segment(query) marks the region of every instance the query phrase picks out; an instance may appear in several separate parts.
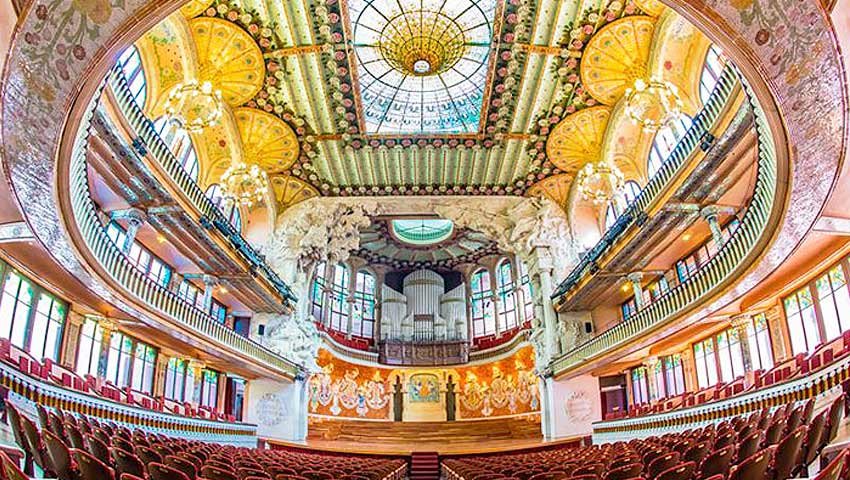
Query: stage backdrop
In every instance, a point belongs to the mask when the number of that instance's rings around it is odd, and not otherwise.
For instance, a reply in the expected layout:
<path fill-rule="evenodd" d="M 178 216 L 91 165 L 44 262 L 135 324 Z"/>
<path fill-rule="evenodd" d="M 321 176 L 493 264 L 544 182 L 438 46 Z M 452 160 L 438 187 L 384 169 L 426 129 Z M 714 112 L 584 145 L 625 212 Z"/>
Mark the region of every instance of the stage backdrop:
<path fill-rule="evenodd" d="M 509 357 L 485 364 L 450 368 L 392 368 L 370 367 L 351 363 L 334 357 L 330 351 L 321 349 L 317 360 L 322 372 L 311 376 L 308 383 L 309 414 L 323 416 L 380 420 L 394 420 L 394 392 L 398 387 L 402 391 L 403 421 L 446 421 L 446 392 L 449 384 L 454 385 L 457 420 L 488 418 L 535 413 L 540 411 L 538 378 L 533 372 L 534 354 L 532 346 L 525 346 Z"/>

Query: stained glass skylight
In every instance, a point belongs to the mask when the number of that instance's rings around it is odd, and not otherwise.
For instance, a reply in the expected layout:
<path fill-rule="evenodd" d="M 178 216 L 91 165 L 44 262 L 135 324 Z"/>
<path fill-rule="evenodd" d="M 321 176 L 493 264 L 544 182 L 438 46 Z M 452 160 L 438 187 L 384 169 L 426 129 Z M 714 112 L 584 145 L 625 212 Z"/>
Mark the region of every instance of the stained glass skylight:
<path fill-rule="evenodd" d="M 487 75 L 493 22 L 497 0 L 350 0 L 349 8 L 358 72 L 360 93 L 367 133 L 392 134 L 474 133 L 478 130 Z"/>
<path fill-rule="evenodd" d="M 441 242 L 445 240 L 451 236 L 453 232 L 453 221 L 445 219 L 398 219 L 391 222 L 392 233 L 400 240 L 407 243 L 415 245 L 429 245 Z"/>

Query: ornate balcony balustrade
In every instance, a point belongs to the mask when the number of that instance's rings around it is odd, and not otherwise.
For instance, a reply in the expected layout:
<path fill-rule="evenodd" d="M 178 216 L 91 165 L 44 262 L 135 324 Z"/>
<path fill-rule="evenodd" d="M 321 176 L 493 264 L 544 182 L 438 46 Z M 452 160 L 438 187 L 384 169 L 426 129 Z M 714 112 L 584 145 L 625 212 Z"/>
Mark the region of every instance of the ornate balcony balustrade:
<path fill-rule="evenodd" d="M 98 216 L 89 188 L 86 157 L 93 113 L 96 105 L 93 101 L 84 118 L 75 142 L 70 167 L 70 195 L 74 221 L 86 247 L 112 280 L 127 292 L 167 318 L 221 347 L 234 353 L 255 361 L 264 367 L 286 377 L 294 378 L 299 373 L 299 366 L 220 323 L 208 314 L 151 279 L 134 266 L 109 237 Z"/>
<path fill-rule="evenodd" d="M 757 147 L 757 172 L 752 198 L 740 220 L 740 226 L 720 248 L 717 253 L 689 278 L 625 321 L 600 334 L 553 360 L 551 367 L 554 374 L 560 374 L 576 367 L 639 338 L 677 318 L 677 314 L 694 305 L 730 279 L 732 274 L 741 267 L 762 239 L 773 210 L 777 183 L 777 164 L 775 147 L 765 115 L 745 81 L 741 82 L 747 98 L 747 103 L 753 115 Z M 728 78 L 728 68 L 703 112 L 719 112 L 722 107 L 720 92 L 730 91 L 735 82 Z M 662 187 L 657 174 L 631 208 L 632 216 L 643 209 Z M 659 172 L 665 180 L 671 178 L 680 165 L 676 165 L 672 155 Z M 676 150 L 697 142 L 695 136 L 686 136 Z M 705 127 L 705 119 L 693 123 Z M 608 246 L 600 244 L 596 247 L 604 250 Z"/>

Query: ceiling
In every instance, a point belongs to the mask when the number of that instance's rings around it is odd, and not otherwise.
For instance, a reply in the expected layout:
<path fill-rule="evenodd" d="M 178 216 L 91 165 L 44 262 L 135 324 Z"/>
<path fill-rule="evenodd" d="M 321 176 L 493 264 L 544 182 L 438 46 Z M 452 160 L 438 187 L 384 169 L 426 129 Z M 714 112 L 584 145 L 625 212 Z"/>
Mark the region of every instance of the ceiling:
<path fill-rule="evenodd" d="M 626 120 L 620 106 L 625 89 L 638 77 L 660 77 L 677 85 L 689 110 L 700 107 L 691 99 L 709 40 L 656 0 L 600 2 L 589 0 L 393 0 L 234 0 L 193 0 L 137 42 L 150 83 L 146 111 L 152 118 L 162 114 L 167 91 L 186 79 L 210 80 L 221 92 L 230 109 L 220 125 L 193 137 L 202 165 L 201 183 L 214 183 L 235 157 L 260 165 L 269 175 L 277 213 L 300 201 L 316 196 L 395 195 L 546 195 L 565 208 L 577 172 L 586 162 L 608 157 L 630 178 L 645 183 L 645 156 L 652 138 Z"/>

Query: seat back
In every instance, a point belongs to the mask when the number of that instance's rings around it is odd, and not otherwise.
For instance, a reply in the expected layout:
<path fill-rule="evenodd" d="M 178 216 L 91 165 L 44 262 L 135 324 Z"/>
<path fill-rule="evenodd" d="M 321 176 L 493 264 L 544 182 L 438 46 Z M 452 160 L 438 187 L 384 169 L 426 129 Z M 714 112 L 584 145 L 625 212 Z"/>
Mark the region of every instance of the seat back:
<path fill-rule="evenodd" d="M 649 478 L 654 478 L 663 471 L 667 470 L 680 463 L 681 454 L 678 452 L 670 452 L 655 459 L 648 465 L 647 474 Z"/>
<path fill-rule="evenodd" d="M 96 458 L 104 462 L 111 463 L 111 454 L 108 445 L 99 439 L 93 436 L 88 436 L 86 439 L 88 447 L 87 451 L 92 454 Z"/>
<path fill-rule="evenodd" d="M 225 470 L 221 468 L 210 465 L 205 465 L 201 470 L 201 476 L 206 480 L 238 480 L 237 474 Z"/>
<path fill-rule="evenodd" d="M 703 461 L 699 468 L 700 478 L 704 478 L 719 474 L 725 477 L 728 473 L 731 466 L 731 462 L 735 451 L 733 445 L 728 445 L 709 454 Z"/>
<path fill-rule="evenodd" d="M 681 463 L 659 473 L 655 478 L 655 480 L 689 480 L 693 478 L 696 468 L 696 463 L 690 460 L 689 462 Z"/>
<path fill-rule="evenodd" d="M 782 479 L 791 478 L 792 474 L 798 469 L 803 452 L 803 443 L 806 437 L 808 426 L 802 425 L 779 441 L 776 447 L 774 458 L 770 468 L 773 478 L 778 479 Z"/>
<path fill-rule="evenodd" d="M 117 475 L 121 475 L 126 473 L 144 478 L 146 469 L 144 464 L 139 457 L 130 451 L 117 447 L 113 447 L 111 450 L 111 455 Z"/>
<path fill-rule="evenodd" d="M 846 473 L 850 467 L 848 464 L 848 459 L 850 459 L 850 450 L 845 449 L 822 470 L 817 475 L 813 480 L 840 480 L 842 473 Z"/>
<path fill-rule="evenodd" d="M 50 465 L 47 463 L 46 454 L 41 435 L 34 422 L 25 416 L 21 416 L 20 419 L 24 434 L 25 440 L 25 451 L 27 448 L 36 465 L 46 471 L 50 471 Z"/>
<path fill-rule="evenodd" d="M 732 468 L 729 476 L 729 480 L 764 480 L 767 476 L 767 471 L 777 446 L 772 446 L 758 452 Z"/>
<path fill-rule="evenodd" d="M 29 477 L 21 471 L 17 464 L 10 459 L 6 454 L 0 451 L 0 468 L 2 468 L 2 477 L 6 480 L 29 480 Z"/>
<path fill-rule="evenodd" d="M 186 474 L 179 470 L 160 463 L 152 463 L 148 465 L 148 469 L 150 477 L 150 480 L 190 480 Z"/>
<path fill-rule="evenodd" d="M 80 474 L 81 480 L 114 480 L 114 470 L 84 450 L 76 449 L 71 450 L 73 457 L 76 461 Z"/>
<path fill-rule="evenodd" d="M 164 459 L 166 465 L 181 471 L 191 480 L 195 480 L 197 473 L 196 465 L 191 461 L 181 456 L 171 455 L 173 456 L 168 456 Z"/>
<path fill-rule="evenodd" d="M 831 404 L 828 412 L 827 423 L 827 429 L 828 429 L 821 442 L 822 446 L 824 446 L 831 441 L 835 439 L 838 434 L 838 430 L 844 413 L 845 405 L 845 400 L 844 396 L 841 396 Z"/>
<path fill-rule="evenodd" d="M 762 433 L 757 431 L 750 434 L 741 440 L 738 446 L 736 457 L 739 461 L 748 458 L 756 453 L 759 449 L 762 439 Z"/>
<path fill-rule="evenodd" d="M 58 436 L 49 431 L 44 431 L 42 436 L 46 448 L 47 456 L 50 462 L 52 469 L 60 480 L 76 480 L 78 475 L 72 461 L 70 451 Z"/>
<path fill-rule="evenodd" d="M 824 434 L 827 419 L 828 411 L 825 411 L 815 417 L 809 426 L 809 427 L 804 445 L 804 454 L 803 461 L 805 465 L 811 464 L 815 459 L 819 452 L 822 437 Z"/>
<path fill-rule="evenodd" d="M 627 465 L 610 470 L 604 475 L 604 480 L 625 480 L 640 476 L 644 466 L 640 463 L 632 463 L 634 464 Z"/>

